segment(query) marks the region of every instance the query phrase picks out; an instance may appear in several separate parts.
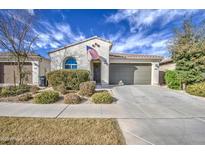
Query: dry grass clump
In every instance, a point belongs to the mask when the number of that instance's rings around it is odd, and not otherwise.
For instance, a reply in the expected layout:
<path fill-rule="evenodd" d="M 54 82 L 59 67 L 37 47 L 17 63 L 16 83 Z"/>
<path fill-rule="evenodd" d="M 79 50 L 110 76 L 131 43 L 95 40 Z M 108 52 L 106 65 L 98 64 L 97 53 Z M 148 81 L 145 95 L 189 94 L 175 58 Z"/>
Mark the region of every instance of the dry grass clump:
<path fill-rule="evenodd" d="M 80 85 L 80 89 L 79 93 L 84 96 L 90 96 L 94 94 L 96 86 L 96 82 L 94 81 L 88 81 L 86 82 L 82 82 Z"/>
<path fill-rule="evenodd" d="M 111 104 L 113 101 L 114 100 L 112 96 L 109 92 L 105 91 L 101 92 L 98 92 L 92 95 L 91 99 L 93 103 L 98 104 Z"/>
<path fill-rule="evenodd" d="M 26 94 L 19 95 L 18 98 L 19 101 L 30 101 L 28 100 L 32 99 L 32 94 L 28 93 L 24 93 Z"/>
<path fill-rule="evenodd" d="M 18 118 L 0 117 L 0 144 L 29 144 L 27 145 L 42 144 L 46 145 L 55 144 L 59 145 L 62 144 L 69 144 L 76 145 L 74 144 L 87 145 L 91 145 L 95 144 L 96 145 L 101 144 L 105 145 L 110 144 L 125 144 L 125 142 L 117 121 L 113 119 L 62 119 L 40 118 Z"/>
<path fill-rule="evenodd" d="M 65 95 L 64 98 L 64 103 L 69 104 L 79 104 L 81 101 L 81 99 L 77 94 L 73 93 L 69 93 Z"/>

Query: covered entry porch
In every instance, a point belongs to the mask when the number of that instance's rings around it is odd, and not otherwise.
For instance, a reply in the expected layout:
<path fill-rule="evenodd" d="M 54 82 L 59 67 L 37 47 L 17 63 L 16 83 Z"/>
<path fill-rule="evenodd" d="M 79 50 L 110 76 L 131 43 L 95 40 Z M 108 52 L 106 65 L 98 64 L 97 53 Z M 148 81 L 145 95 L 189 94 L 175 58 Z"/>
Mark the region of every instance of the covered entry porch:
<path fill-rule="evenodd" d="M 90 65 L 91 69 L 91 76 L 92 80 L 96 82 L 97 84 L 101 84 L 101 73 L 102 75 L 101 69 L 102 71 L 101 66 L 101 61 L 99 60 L 91 60 L 90 63 L 91 67 Z"/>

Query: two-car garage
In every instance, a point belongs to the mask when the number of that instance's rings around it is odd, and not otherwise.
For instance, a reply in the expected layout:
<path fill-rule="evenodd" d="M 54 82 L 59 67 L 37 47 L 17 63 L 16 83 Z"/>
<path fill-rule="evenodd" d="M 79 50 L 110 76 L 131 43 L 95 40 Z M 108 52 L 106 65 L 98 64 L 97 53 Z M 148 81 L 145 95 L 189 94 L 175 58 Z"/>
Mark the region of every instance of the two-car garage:
<path fill-rule="evenodd" d="M 153 55 L 134 54 L 116 53 L 112 53 L 108 56 L 110 57 L 109 62 L 109 84 L 113 84 L 114 85 L 119 84 L 120 80 L 121 81 L 126 85 L 134 84 L 137 85 L 158 85 L 159 81 L 159 63 L 162 59 L 164 57 Z"/>
<path fill-rule="evenodd" d="M 151 63 L 111 63 L 109 67 L 110 71 L 109 72 L 109 78 L 110 84 L 117 84 L 121 81 L 125 84 L 131 84 L 146 85 L 150 85 L 151 83 L 151 72 L 152 70 Z"/>

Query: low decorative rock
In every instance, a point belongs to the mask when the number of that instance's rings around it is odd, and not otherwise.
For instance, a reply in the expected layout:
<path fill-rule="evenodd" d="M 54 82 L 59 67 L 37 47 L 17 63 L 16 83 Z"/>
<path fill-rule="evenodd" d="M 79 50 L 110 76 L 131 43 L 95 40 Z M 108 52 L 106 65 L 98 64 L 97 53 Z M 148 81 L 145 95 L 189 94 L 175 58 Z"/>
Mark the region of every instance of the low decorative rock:
<path fill-rule="evenodd" d="M 119 86 L 123 86 L 124 84 L 122 80 L 120 80 L 118 84 Z"/>

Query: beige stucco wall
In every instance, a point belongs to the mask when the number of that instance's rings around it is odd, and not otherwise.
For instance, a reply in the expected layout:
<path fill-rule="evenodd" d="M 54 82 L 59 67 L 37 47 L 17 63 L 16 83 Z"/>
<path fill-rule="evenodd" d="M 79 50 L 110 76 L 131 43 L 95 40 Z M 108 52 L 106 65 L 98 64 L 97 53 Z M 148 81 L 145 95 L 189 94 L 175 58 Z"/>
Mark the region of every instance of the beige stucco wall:
<path fill-rule="evenodd" d="M 151 79 L 151 85 L 158 85 L 159 83 L 159 62 L 153 62 L 152 65 L 152 70 L 151 74 L 152 78 L 151 76 L 152 81 Z"/>
<path fill-rule="evenodd" d="M 96 43 L 100 45 L 99 47 L 95 46 L 96 47 L 93 47 L 98 53 L 101 58 L 106 60 L 106 64 L 103 59 L 102 61 L 101 59 L 101 82 L 106 84 L 109 83 L 109 61 L 110 43 L 102 40 L 100 39 L 95 38 L 84 42 L 79 43 L 57 51 L 55 52 L 50 53 L 49 55 L 51 59 L 51 70 L 55 70 L 62 69 L 64 68 L 64 64 L 65 60 L 69 57 L 73 57 L 76 58 L 77 64 L 77 68 L 80 69 L 84 69 L 90 71 L 92 76 L 92 69 L 90 64 L 90 60 L 87 54 L 86 46 L 88 46 L 92 47 L 92 45 Z"/>
<path fill-rule="evenodd" d="M 47 72 L 48 73 L 50 70 L 50 61 L 46 59 L 42 59 L 44 58 L 40 59 L 39 61 L 31 61 L 32 65 L 32 71 L 33 85 L 39 85 L 39 82 L 40 76 L 45 76 Z"/>
<path fill-rule="evenodd" d="M 33 80 L 32 81 L 33 85 L 38 85 L 39 83 L 39 61 L 33 61 L 31 62 L 32 64 L 32 78 Z"/>
<path fill-rule="evenodd" d="M 39 69 L 40 76 L 45 76 L 50 70 L 51 64 L 50 66 L 50 61 L 45 59 L 42 59 L 39 63 L 40 69 L 39 67 L 40 71 Z"/>
<path fill-rule="evenodd" d="M 160 71 L 173 70 L 176 68 L 176 64 L 174 63 L 170 63 L 168 64 L 160 65 Z"/>

